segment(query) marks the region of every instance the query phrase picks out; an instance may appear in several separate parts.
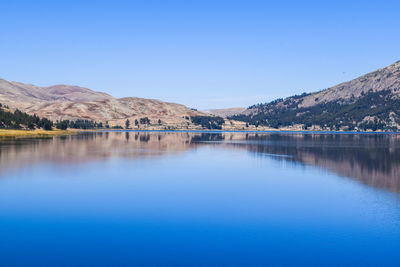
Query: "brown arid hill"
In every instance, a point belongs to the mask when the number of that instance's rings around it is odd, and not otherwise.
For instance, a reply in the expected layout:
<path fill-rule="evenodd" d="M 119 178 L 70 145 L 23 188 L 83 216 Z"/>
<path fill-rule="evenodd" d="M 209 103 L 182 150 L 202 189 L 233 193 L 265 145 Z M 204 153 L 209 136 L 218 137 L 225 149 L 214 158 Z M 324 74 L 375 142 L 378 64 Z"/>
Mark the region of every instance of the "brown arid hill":
<path fill-rule="evenodd" d="M 77 86 L 63 85 L 56 85 L 47 87 L 43 87 L 0 79 L 0 103 L 7 105 L 12 109 L 19 109 L 30 114 L 35 114 L 41 117 L 45 117 L 54 121 L 67 119 L 72 120 L 83 119 L 92 120 L 103 123 L 108 122 L 110 126 L 119 125 L 123 126 L 128 118 L 133 126 L 135 121 L 147 116 L 153 124 L 158 124 L 159 119 L 164 127 L 172 127 L 177 128 L 194 127 L 189 117 L 205 115 L 204 113 L 193 110 L 183 105 L 173 103 L 169 103 L 158 100 L 132 97 L 120 98 L 116 98 L 108 94 L 100 92 L 96 92 L 89 89 Z"/>
<path fill-rule="evenodd" d="M 255 105 L 250 107 L 241 114 L 229 118 L 247 122 L 251 124 L 266 126 L 277 128 L 288 127 L 298 127 L 306 129 L 379 131 L 396 131 L 400 129 L 400 61 L 391 65 L 377 70 L 350 81 L 342 83 L 327 89 L 313 93 L 306 93 L 289 97 L 284 99 L 278 99 L 269 103 Z"/>
<path fill-rule="evenodd" d="M 208 113 L 225 118 L 236 115 L 241 114 L 247 109 L 243 107 L 236 107 L 234 108 L 216 109 L 205 110 L 204 112 Z"/>

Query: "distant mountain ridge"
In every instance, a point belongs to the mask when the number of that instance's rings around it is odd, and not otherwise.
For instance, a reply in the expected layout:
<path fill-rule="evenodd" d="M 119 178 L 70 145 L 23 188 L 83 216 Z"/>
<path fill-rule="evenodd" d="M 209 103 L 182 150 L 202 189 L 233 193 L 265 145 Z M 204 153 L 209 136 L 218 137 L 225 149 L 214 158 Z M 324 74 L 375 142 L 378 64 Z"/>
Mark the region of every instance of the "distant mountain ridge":
<path fill-rule="evenodd" d="M 128 118 L 133 126 L 134 121 L 147 116 L 153 123 L 161 123 L 166 126 L 183 127 L 192 124 L 188 117 L 206 115 L 183 105 L 173 103 L 169 103 L 158 100 L 132 97 L 120 98 L 116 98 L 106 93 L 93 91 L 87 88 L 77 86 L 63 85 L 56 85 L 47 87 L 43 87 L 0 79 L 0 103 L 7 105 L 12 109 L 17 108 L 30 114 L 34 114 L 54 120 L 71 120 L 84 119 L 102 122 L 109 122 L 110 125 L 124 125 Z"/>
<path fill-rule="evenodd" d="M 236 107 L 234 108 L 216 109 L 214 109 L 204 110 L 204 112 L 208 113 L 225 118 L 235 115 L 236 115 L 240 114 L 246 110 L 246 108 L 240 107 Z"/>
<path fill-rule="evenodd" d="M 294 127 L 306 129 L 327 130 L 398 130 L 400 123 L 400 61 L 397 62 L 387 67 L 379 69 L 355 79 L 318 92 L 293 96 L 283 99 L 278 99 L 269 103 L 255 105 L 250 107 L 241 114 L 229 118 L 244 121 L 251 124 L 276 128 L 285 127 Z"/>

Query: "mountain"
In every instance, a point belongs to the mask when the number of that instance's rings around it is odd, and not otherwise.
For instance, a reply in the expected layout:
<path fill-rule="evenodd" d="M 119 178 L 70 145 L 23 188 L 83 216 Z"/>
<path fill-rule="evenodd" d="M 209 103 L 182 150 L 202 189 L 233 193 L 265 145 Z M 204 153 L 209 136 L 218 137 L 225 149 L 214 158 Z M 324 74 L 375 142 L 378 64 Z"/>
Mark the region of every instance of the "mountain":
<path fill-rule="evenodd" d="M 203 112 L 208 113 L 225 118 L 236 115 L 240 114 L 246 110 L 246 108 L 241 107 L 238 107 L 234 108 L 216 109 L 205 110 L 205 111 Z"/>
<path fill-rule="evenodd" d="M 318 92 L 293 96 L 283 99 L 278 99 L 269 103 L 255 105 L 250 107 L 241 114 L 229 117 L 232 119 L 239 120 L 258 126 L 258 125 L 276 128 L 289 127 L 296 129 L 335 130 L 397 130 L 400 126 L 400 60 L 390 66 L 377 70 L 355 79 Z"/>
<path fill-rule="evenodd" d="M 59 120 L 73 120 L 82 119 L 93 120 L 99 122 L 104 122 L 108 121 L 111 126 L 118 125 L 125 125 L 125 122 L 128 118 L 133 126 L 135 119 L 148 117 L 152 123 L 158 123 L 160 119 L 162 126 L 169 127 L 181 128 L 193 125 L 189 117 L 207 115 L 179 104 L 165 102 L 157 100 L 132 97 L 120 98 L 116 98 L 108 94 L 100 92 L 96 92 L 89 89 L 77 86 L 63 85 L 57 85 L 46 87 L 41 87 L 30 84 L 25 84 L 17 82 L 11 82 L 0 78 L 0 103 L 7 105 L 12 109 L 19 109 L 28 113 L 48 118 L 54 121 Z"/>

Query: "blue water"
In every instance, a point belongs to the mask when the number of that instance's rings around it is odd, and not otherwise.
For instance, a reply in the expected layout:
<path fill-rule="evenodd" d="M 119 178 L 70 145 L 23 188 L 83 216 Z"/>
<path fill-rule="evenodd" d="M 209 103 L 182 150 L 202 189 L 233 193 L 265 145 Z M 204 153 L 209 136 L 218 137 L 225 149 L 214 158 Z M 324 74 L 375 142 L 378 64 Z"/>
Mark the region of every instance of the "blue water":
<path fill-rule="evenodd" d="M 292 266 L 306 265 L 343 266 L 400 266 L 400 141 L 396 135 L 369 136 L 363 135 L 333 135 L 229 133 L 220 134 L 204 133 L 111 133 L 92 133 L 63 138 L 16 140 L 0 140 L 0 266 L 263 266 L 267 265 Z"/>

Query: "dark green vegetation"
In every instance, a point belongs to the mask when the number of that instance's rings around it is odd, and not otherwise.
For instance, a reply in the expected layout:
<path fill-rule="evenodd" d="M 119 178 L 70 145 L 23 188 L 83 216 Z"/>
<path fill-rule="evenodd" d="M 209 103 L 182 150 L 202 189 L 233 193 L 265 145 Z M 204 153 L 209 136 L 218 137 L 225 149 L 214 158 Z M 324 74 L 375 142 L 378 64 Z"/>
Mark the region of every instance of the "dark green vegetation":
<path fill-rule="evenodd" d="M 143 117 L 145 118 L 140 118 L 140 124 L 150 124 L 150 119 L 147 117 Z"/>
<path fill-rule="evenodd" d="M 143 117 L 145 118 L 140 118 L 139 120 L 135 119 L 134 123 L 135 127 L 140 128 L 140 125 L 150 125 L 151 123 L 150 119 L 147 117 Z M 160 119 L 159 122 L 160 124 Z"/>
<path fill-rule="evenodd" d="M 45 130 L 51 130 L 54 125 L 57 129 L 66 130 L 67 128 L 82 129 L 92 129 L 103 128 L 103 123 L 98 123 L 94 121 L 88 120 L 80 120 L 72 121 L 68 120 L 58 121 L 54 123 L 50 120 L 46 118 L 40 118 L 35 115 L 30 115 L 17 109 L 13 112 L 9 110 L 7 106 L 0 105 L 0 129 L 30 129 L 32 130 L 41 128 Z"/>
<path fill-rule="evenodd" d="M 54 123 L 46 118 L 40 118 L 35 115 L 30 115 L 19 110 L 18 109 L 13 112 L 10 111 L 7 106 L 0 105 L 0 128 L 5 129 L 21 129 L 25 128 L 32 129 L 37 129 L 41 128 L 45 130 L 51 130 Z"/>
<path fill-rule="evenodd" d="M 103 124 L 102 122 L 98 123 L 94 121 L 90 120 L 80 120 L 72 121 L 68 120 L 65 120 L 61 121 L 57 121 L 55 125 L 57 129 L 59 129 L 64 130 L 68 128 L 77 129 L 94 129 L 103 128 Z"/>
<path fill-rule="evenodd" d="M 296 97 L 281 99 L 265 104 L 260 104 L 248 108 L 256 111 L 249 115 L 238 115 L 230 117 L 230 119 L 244 121 L 250 124 L 267 126 L 275 128 L 302 124 L 304 129 L 307 129 L 313 125 L 317 125 L 326 130 L 371 130 L 398 131 L 396 124 L 400 124 L 400 100 L 392 94 L 390 90 L 386 90 L 377 92 L 371 90 L 357 98 L 352 97 L 348 102 L 341 99 L 329 102 L 320 103 L 310 107 L 299 107 L 303 100 L 295 101 Z"/>
<path fill-rule="evenodd" d="M 59 129 L 64 130 L 68 128 L 75 129 L 100 129 L 104 128 L 109 129 L 123 129 L 123 127 L 119 125 L 113 126 L 111 127 L 108 123 L 107 121 L 105 125 L 101 122 L 97 122 L 92 120 L 78 120 L 74 121 L 70 120 L 64 120 L 62 121 L 57 121 L 55 124 L 56 128 Z M 144 124 L 149 125 L 151 120 L 147 117 L 146 117 L 138 119 L 140 120 L 140 124 Z M 125 124 L 125 129 L 129 129 L 130 125 L 130 121 L 126 119 Z M 139 127 L 139 121 L 135 119 L 135 126 Z"/>
<path fill-rule="evenodd" d="M 224 119 L 221 117 L 215 116 L 217 117 L 211 116 L 195 116 L 191 117 L 191 119 L 192 122 L 197 125 L 201 125 L 203 128 L 210 129 L 222 129 L 222 125 L 224 124 Z"/>

